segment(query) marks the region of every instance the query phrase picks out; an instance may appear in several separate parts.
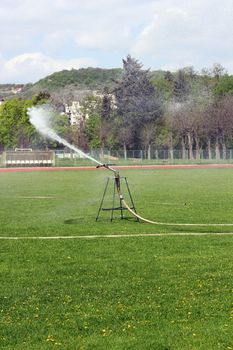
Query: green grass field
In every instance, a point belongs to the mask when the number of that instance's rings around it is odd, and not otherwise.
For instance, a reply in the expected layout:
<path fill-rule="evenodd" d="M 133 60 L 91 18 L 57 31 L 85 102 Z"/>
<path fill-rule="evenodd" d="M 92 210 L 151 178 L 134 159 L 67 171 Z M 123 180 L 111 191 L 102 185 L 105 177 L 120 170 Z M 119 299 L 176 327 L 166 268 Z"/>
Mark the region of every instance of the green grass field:
<path fill-rule="evenodd" d="M 68 171 L 20 173 L 0 173 L 0 237 L 22 237 L 17 240 L 0 240 L 0 272 L 1 276 L 0 293 L 0 349 L 48 349 L 57 348 L 70 350 L 83 349 L 154 349 L 158 350 L 233 349 L 233 236 L 223 234 L 233 232 L 233 227 L 156 225 L 138 223 L 126 213 L 127 219 L 121 220 L 117 211 L 111 224 L 109 212 L 102 212 L 98 223 L 94 221 L 96 217 L 108 173 L 101 171 Z M 233 223 L 233 169 L 209 169 L 165 170 L 135 170 L 121 171 L 121 176 L 127 176 L 137 211 L 149 219 L 167 223 Z M 122 235 L 148 234 L 161 232 L 162 236 L 51 240 L 26 239 L 26 237 Z M 111 206 L 112 190 L 106 196 L 106 207 Z M 194 236 L 195 232 L 203 235 Z"/>

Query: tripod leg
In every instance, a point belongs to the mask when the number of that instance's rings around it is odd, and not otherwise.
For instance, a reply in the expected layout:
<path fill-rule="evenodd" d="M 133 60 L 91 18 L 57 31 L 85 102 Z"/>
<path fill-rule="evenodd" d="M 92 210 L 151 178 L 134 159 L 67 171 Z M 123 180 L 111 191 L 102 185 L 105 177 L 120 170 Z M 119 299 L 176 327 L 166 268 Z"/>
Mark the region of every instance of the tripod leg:
<path fill-rule="evenodd" d="M 131 201 L 132 207 L 135 213 L 137 213 L 136 210 L 133 200 L 129 187 L 128 182 L 126 177 L 125 176 L 125 181 L 129 196 Z M 137 218 L 137 221 L 139 221 L 139 218 Z"/>
<path fill-rule="evenodd" d="M 103 203 L 107 189 L 109 183 L 109 179 L 108 177 L 107 181 L 104 191 L 102 199 L 100 205 L 96 219 L 96 221 L 98 221 L 99 215 L 102 208 Z"/>
<path fill-rule="evenodd" d="M 111 223 L 113 220 L 113 214 L 115 202 L 115 180 L 113 183 L 113 192 L 112 203 L 111 218 Z"/>
<path fill-rule="evenodd" d="M 121 219 L 124 219 L 123 210 L 122 204 L 122 200 L 120 197 L 120 205 L 121 215 Z"/>

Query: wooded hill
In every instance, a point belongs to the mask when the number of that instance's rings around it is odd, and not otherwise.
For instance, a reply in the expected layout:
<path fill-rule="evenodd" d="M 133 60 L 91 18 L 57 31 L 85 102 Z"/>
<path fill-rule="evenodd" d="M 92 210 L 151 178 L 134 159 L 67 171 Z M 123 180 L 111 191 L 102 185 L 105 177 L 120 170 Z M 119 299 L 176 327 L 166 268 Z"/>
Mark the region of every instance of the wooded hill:
<path fill-rule="evenodd" d="M 89 67 L 87 68 L 64 70 L 49 75 L 33 84 L 0 84 L 0 96 L 7 99 L 13 97 L 17 94 L 18 97 L 30 99 L 35 95 L 41 92 L 47 92 L 51 94 L 62 94 L 69 100 L 73 98 L 78 98 L 82 92 L 101 91 L 106 88 L 111 90 L 117 80 L 121 77 L 123 70 L 119 68 L 106 69 Z M 154 80 L 161 79 L 165 73 L 161 71 L 153 71 L 149 73 L 153 81 Z M 18 88 L 22 89 L 17 93 L 14 91 Z"/>

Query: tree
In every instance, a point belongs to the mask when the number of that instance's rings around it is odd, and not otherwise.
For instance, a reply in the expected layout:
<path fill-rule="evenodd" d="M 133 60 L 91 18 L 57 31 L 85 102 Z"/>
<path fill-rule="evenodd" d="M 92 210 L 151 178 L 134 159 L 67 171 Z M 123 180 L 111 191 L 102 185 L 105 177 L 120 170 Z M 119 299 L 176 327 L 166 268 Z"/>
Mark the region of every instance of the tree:
<path fill-rule="evenodd" d="M 147 152 L 147 159 L 150 160 L 151 158 L 151 147 L 152 145 L 155 141 L 156 130 L 155 123 L 146 123 L 144 127 L 141 130 L 141 140 L 143 147 L 144 145 Z"/>
<path fill-rule="evenodd" d="M 85 121 L 85 126 L 84 128 L 86 137 L 87 137 L 88 142 L 91 149 L 100 148 L 101 144 L 99 136 L 100 123 L 101 117 L 101 97 L 97 96 L 90 95 L 83 99 L 81 106 L 81 110 L 82 112 L 83 118 Z"/>
<path fill-rule="evenodd" d="M 47 143 L 51 144 L 51 141 L 45 142 L 45 139 L 41 136 L 39 134 L 31 124 L 29 118 L 28 113 L 28 108 L 39 104 L 43 104 L 47 102 L 50 97 L 48 93 L 41 92 L 34 96 L 29 100 L 24 100 L 17 98 L 11 99 L 3 103 L 0 107 L 0 143 L 5 149 L 10 149 L 18 147 L 25 148 L 35 146 L 37 147 L 43 145 L 44 147 Z"/>
<path fill-rule="evenodd" d="M 90 148 L 101 148 L 101 154 L 103 157 L 103 152 L 105 147 L 111 147 L 112 140 L 111 135 L 112 137 L 111 118 L 111 97 L 106 93 L 103 97 L 99 96 L 89 96 L 84 99 L 82 105 L 82 113 L 86 116 L 85 129 L 85 133 L 89 142 Z"/>
<path fill-rule="evenodd" d="M 10 148 L 21 147 L 25 148 L 30 146 L 32 137 L 33 137 L 35 131 L 30 123 L 29 118 L 27 114 L 27 109 L 33 105 L 33 100 L 28 100 L 24 101 L 19 99 L 13 99 L 3 103 L 0 107 L 0 143 L 6 148 Z"/>
<path fill-rule="evenodd" d="M 220 78 L 217 85 L 214 90 L 214 92 L 215 96 L 220 97 L 224 96 L 225 95 L 233 95 L 233 76 L 230 76 L 226 75 L 222 77 L 220 77 Z"/>
<path fill-rule="evenodd" d="M 177 132 L 174 128 L 174 122 L 173 118 L 174 116 L 172 113 L 171 109 L 171 105 L 166 104 L 164 113 L 161 125 L 159 125 L 159 128 L 156 139 L 156 146 L 164 148 L 168 150 L 168 154 L 170 159 L 174 159 L 174 147 L 176 147 L 179 143 L 179 132 Z"/>
<path fill-rule="evenodd" d="M 87 120 L 85 129 L 85 133 L 87 137 L 89 145 L 90 148 L 93 149 L 100 148 L 101 146 L 100 137 L 99 139 L 100 121 L 100 115 L 98 114 L 91 114 Z"/>
<path fill-rule="evenodd" d="M 218 80 L 227 73 L 226 69 L 219 63 L 214 63 L 212 68 L 211 71 L 211 75 L 217 80 Z"/>
<path fill-rule="evenodd" d="M 120 145 L 123 145 L 124 157 L 125 161 L 127 158 L 127 148 L 131 146 L 131 143 L 133 139 L 132 130 L 127 126 L 122 126 L 121 124 L 117 124 L 118 119 L 117 118 L 115 128 L 116 126 L 116 136 L 118 141 Z"/>
<path fill-rule="evenodd" d="M 226 144 L 228 140 L 232 140 L 233 120 L 233 110 L 232 112 L 233 96 L 229 95 L 213 103 L 209 110 L 209 128 L 212 140 L 214 141 L 215 151 L 215 156 L 217 160 L 221 158 L 226 159 Z"/>
<path fill-rule="evenodd" d="M 118 119 L 118 136 L 119 138 L 123 128 L 125 130 L 130 129 L 130 131 L 125 134 L 131 135 L 131 139 L 127 138 L 128 144 L 136 148 L 140 146 L 140 131 L 145 125 L 145 124 L 154 122 L 157 118 L 161 116 L 162 109 L 160 100 L 156 95 L 155 87 L 154 87 L 149 78 L 149 71 L 142 70 L 142 65 L 128 54 L 126 60 L 123 60 L 123 74 L 121 80 L 118 81 L 114 90 L 114 94 L 116 99 L 116 111 Z M 124 137 L 124 147 L 126 147 L 125 141 Z"/>
<path fill-rule="evenodd" d="M 106 87 L 104 90 L 104 94 L 102 98 L 101 113 L 101 124 L 100 137 L 102 141 L 102 144 L 110 148 L 116 143 L 114 139 L 114 126 L 115 110 L 114 97 L 109 91 Z"/>
<path fill-rule="evenodd" d="M 107 88 L 104 89 L 104 94 L 102 99 L 101 114 L 101 119 L 104 121 L 110 121 L 112 114 L 113 105 L 112 96 L 109 92 Z"/>
<path fill-rule="evenodd" d="M 184 69 L 181 69 L 177 71 L 176 78 L 175 77 L 174 84 L 173 93 L 176 101 L 178 102 L 182 102 L 186 100 L 188 95 L 190 91 L 190 88 L 188 78 L 186 73 Z"/>

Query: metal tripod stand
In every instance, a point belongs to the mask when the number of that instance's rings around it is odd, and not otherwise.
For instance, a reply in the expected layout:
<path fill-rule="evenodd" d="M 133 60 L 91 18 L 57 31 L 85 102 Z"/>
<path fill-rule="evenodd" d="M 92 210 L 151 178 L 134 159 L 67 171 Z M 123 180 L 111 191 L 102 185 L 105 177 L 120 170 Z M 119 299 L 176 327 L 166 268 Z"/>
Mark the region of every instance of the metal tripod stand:
<path fill-rule="evenodd" d="M 126 177 L 121 177 L 118 175 L 116 175 L 112 177 L 108 177 L 107 180 L 104 190 L 102 198 L 99 209 L 97 214 L 96 221 L 98 221 L 100 214 L 101 211 L 110 211 L 111 213 L 110 220 L 113 221 L 114 213 L 116 211 L 120 211 L 120 218 L 123 219 L 127 219 L 124 215 L 124 211 L 128 209 L 124 207 L 123 208 L 122 202 L 123 198 L 122 195 L 119 195 L 120 191 L 120 179 L 121 181 L 122 179 L 127 191 L 125 195 L 128 195 L 130 202 L 131 207 L 130 207 L 136 214 L 136 209 L 133 201 L 128 182 Z M 110 180 L 114 180 L 113 186 L 112 201 L 112 207 L 108 208 L 104 208 L 103 206 L 105 197 L 107 193 L 110 184 Z M 115 206 L 116 196 L 118 197 L 119 202 L 119 206 Z M 139 221 L 138 217 L 136 221 Z"/>

